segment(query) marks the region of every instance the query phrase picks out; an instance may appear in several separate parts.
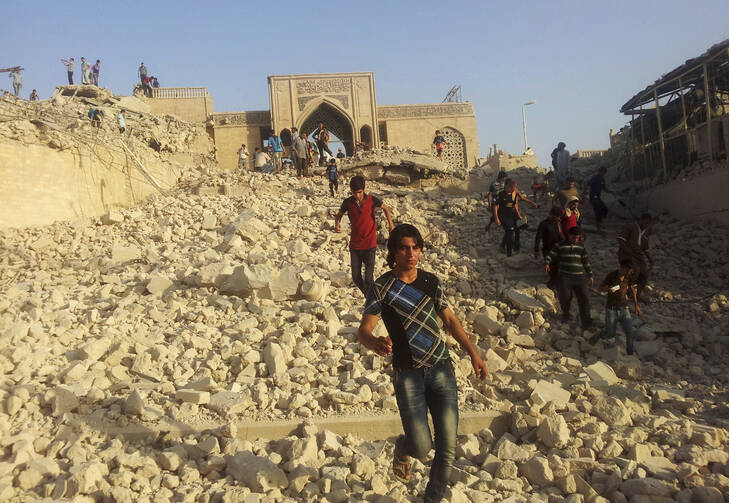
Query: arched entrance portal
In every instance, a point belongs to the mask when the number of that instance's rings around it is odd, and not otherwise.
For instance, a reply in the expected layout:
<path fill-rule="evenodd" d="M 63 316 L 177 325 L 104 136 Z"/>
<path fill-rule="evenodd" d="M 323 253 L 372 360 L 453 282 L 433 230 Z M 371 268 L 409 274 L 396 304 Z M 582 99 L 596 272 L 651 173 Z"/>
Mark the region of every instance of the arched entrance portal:
<path fill-rule="evenodd" d="M 309 135 L 317 128 L 319 122 L 322 122 L 327 129 L 343 144 L 347 156 L 353 155 L 354 151 L 354 134 L 352 125 L 348 118 L 338 109 L 326 102 L 322 102 L 309 114 L 298 129 L 303 132 Z"/>

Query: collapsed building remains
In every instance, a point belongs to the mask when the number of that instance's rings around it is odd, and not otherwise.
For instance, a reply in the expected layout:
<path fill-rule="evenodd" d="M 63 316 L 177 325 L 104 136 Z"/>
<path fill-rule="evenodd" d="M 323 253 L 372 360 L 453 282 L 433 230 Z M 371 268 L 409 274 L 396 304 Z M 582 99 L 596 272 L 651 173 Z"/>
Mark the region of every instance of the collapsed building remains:
<path fill-rule="evenodd" d="M 681 217 L 710 215 L 725 222 L 729 221 L 729 210 L 726 206 L 726 197 L 721 188 L 729 185 L 729 171 L 726 167 L 729 140 L 729 38 L 713 46 L 700 56 L 689 60 L 666 74 L 628 100 L 619 110 L 632 118 L 619 134 L 611 135 L 611 148 L 620 150 L 624 156 L 620 177 L 626 181 L 634 181 L 653 187 L 658 184 L 667 184 L 646 197 L 646 202 L 653 207 L 668 210 Z M 680 207 L 676 205 L 678 195 L 687 189 L 677 183 L 669 184 L 673 180 L 685 179 L 691 174 L 693 189 L 703 197 L 693 202 L 681 198 Z"/>

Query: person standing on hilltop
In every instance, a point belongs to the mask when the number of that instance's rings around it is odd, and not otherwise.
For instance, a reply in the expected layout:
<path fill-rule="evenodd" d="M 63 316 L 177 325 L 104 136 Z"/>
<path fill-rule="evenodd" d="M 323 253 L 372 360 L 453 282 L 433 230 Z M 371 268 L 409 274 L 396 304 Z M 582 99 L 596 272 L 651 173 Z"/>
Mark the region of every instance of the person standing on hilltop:
<path fill-rule="evenodd" d="M 22 86 L 22 75 L 19 69 L 11 71 L 8 77 L 12 79 L 13 90 L 15 96 L 18 97 Z"/>
<path fill-rule="evenodd" d="M 456 316 L 447 304 L 438 277 L 417 267 L 424 244 L 418 229 L 409 224 L 400 224 L 391 231 L 387 244 L 387 264 L 392 269 L 378 278 L 368 292 L 364 311 L 358 331 L 358 342 L 381 357 L 392 355 L 392 380 L 404 434 L 396 438 L 392 467 L 393 475 L 404 484 L 411 479 L 413 457 L 424 461 L 433 446 L 435 451 L 423 499 L 424 503 L 440 503 L 446 494 L 456 452 L 458 423 L 458 387 L 448 346 L 442 336 L 438 320 L 469 357 L 476 377 L 483 380 L 488 374 L 487 367 Z M 381 317 L 388 332 L 388 337 L 376 337 L 373 333 Z M 428 411 L 433 420 L 434 440 L 428 421 Z"/>
<path fill-rule="evenodd" d="M 100 60 L 97 59 L 94 65 L 92 66 L 91 71 L 92 71 L 91 76 L 91 82 L 98 87 L 99 85 L 100 62 Z"/>
<path fill-rule="evenodd" d="M 142 85 L 145 85 L 147 76 L 148 76 L 148 71 L 146 66 L 145 66 L 144 62 L 140 62 L 142 63 L 138 69 L 138 76 Z"/>
<path fill-rule="evenodd" d="M 335 232 L 341 232 L 341 220 L 345 213 L 349 217 L 351 229 L 350 240 L 349 244 L 353 282 L 362 292 L 366 296 L 374 278 L 375 255 L 377 243 L 377 225 L 375 217 L 375 210 L 381 208 L 387 219 L 390 232 L 394 227 L 390 210 L 380 199 L 370 194 L 365 194 L 365 179 L 360 174 L 350 178 L 350 190 L 352 195 L 343 201 L 339 210 L 335 217 Z M 362 276 L 362 264 L 365 270 L 364 280 Z"/>
<path fill-rule="evenodd" d="M 67 68 L 67 73 L 68 81 L 69 85 L 73 85 L 73 79 L 74 67 L 75 61 L 74 63 L 74 58 L 70 58 L 69 60 L 63 59 L 61 59 L 61 61 Z"/>
<path fill-rule="evenodd" d="M 85 57 L 82 57 L 81 60 L 82 82 L 82 84 L 87 85 L 91 83 L 90 70 L 90 64 L 86 61 Z"/>

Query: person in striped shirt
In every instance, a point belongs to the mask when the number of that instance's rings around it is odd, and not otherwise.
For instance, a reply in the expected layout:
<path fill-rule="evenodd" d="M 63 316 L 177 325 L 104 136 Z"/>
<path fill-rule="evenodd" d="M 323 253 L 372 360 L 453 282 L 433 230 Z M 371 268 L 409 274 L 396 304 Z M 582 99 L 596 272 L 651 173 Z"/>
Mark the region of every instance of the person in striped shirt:
<path fill-rule="evenodd" d="M 554 246 L 545 259 L 545 272 L 549 273 L 551 267 L 558 266 L 558 295 L 562 311 L 562 322 L 567 323 L 570 319 L 569 313 L 573 294 L 576 296 L 583 330 L 591 329 L 592 322 L 590 313 L 589 286 L 594 284 L 594 276 L 584 246 L 580 243 L 581 231 L 580 227 L 572 227 L 568 232 L 567 238 Z"/>

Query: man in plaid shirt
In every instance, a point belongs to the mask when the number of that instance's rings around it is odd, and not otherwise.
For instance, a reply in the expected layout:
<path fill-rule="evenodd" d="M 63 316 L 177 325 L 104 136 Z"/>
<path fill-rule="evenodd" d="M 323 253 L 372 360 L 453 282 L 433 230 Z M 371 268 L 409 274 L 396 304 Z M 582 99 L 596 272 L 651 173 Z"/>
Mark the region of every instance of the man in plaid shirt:
<path fill-rule="evenodd" d="M 424 242 L 418 230 L 410 224 L 400 224 L 392 230 L 387 244 L 388 250 L 387 262 L 392 270 L 379 277 L 369 289 L 364 313 L 358 332 L 358 342 L 382 356 L 393 354 L 393 382 L 404 433 L 396 440 L 393 467 L 393 474 L 404 483 L 409 480 L 413 457 L 424 459 L 433 445 L 427 415 L 429 410 L 432 417 L 435 433 L 435 453 L 424 498 L 425 503 L 440 502 L 444 496 L 455 456 L 458 420 L 458 400 L 455 374 L 447 346 L 441 336 L 438 319 L 470 357 L 476 376 L 482 379 L 487 375 L 487 368 L 453 312 L 446 304 L 437 276 L 417 268 Z M 373 332 L 381 316 L 389 333 L 389 337 L 375 337 Z"/>

